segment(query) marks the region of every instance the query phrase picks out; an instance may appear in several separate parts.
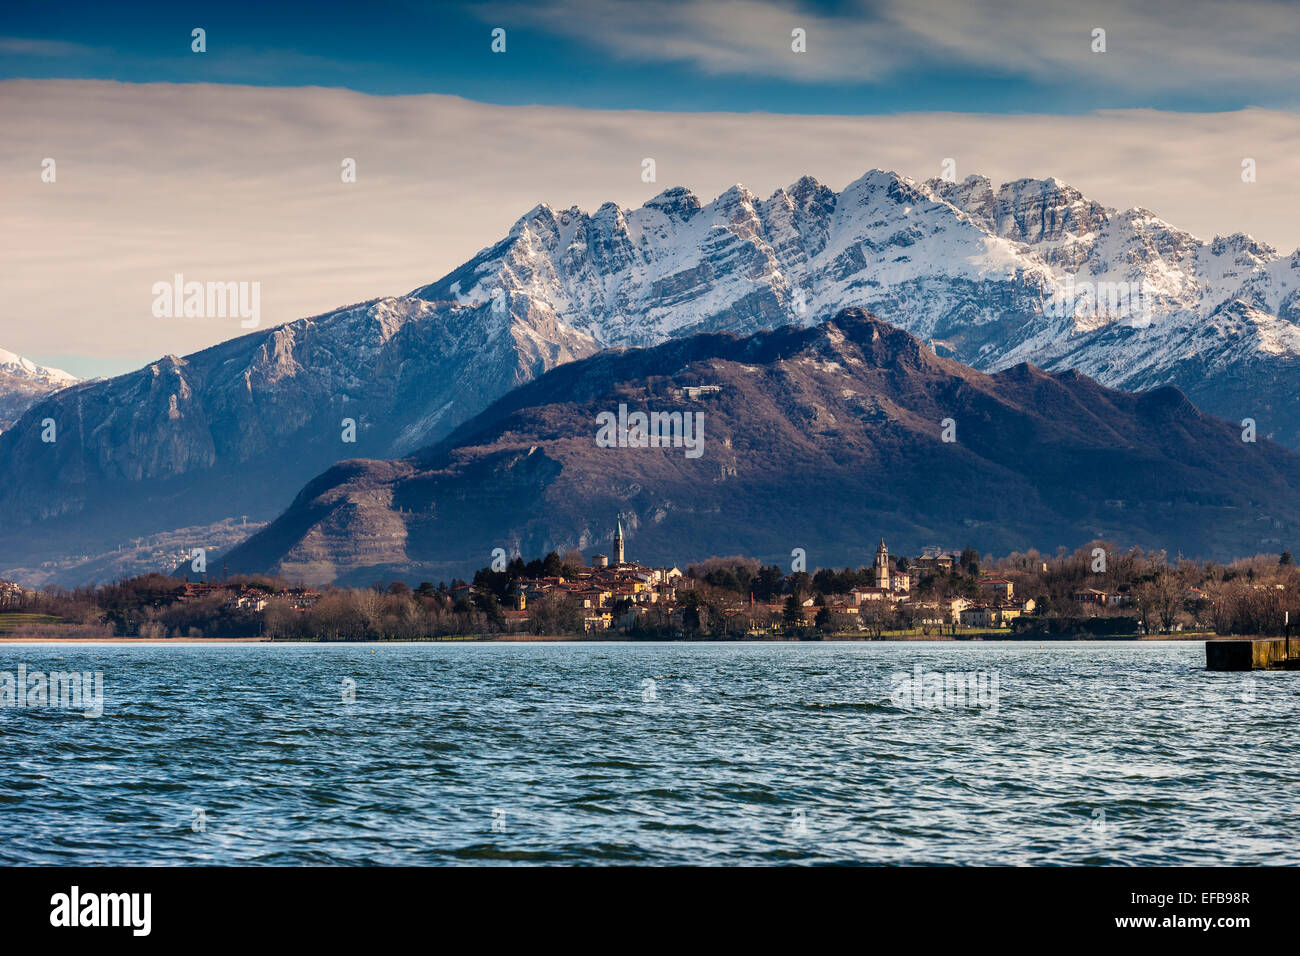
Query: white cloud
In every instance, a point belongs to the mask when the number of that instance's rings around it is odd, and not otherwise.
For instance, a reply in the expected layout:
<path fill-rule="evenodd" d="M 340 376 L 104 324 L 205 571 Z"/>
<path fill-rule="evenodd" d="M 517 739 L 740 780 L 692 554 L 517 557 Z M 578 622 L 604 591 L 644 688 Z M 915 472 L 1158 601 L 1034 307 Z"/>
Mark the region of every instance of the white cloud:
<path fill-rule="evenodd" d="M 1109 206 L 1143 206 L 1202 237 L 1244 230 L 1289 252 L 1300 243 L 1300 116 L 1258 109 L 1220 115 L 1127 111 L 1075 117 L 936 114 L 855 117 L 666 113 L 484 105 L 441 95 L 377 97 L 336 89 L 17 80 L 0 83 L 0 227 L 8 247 L 0 263 L 0 346 L 22 354 L 149 358 L 192 351 L 241 333 L 237 320 L 154 319 L 150 286 L 179 272 L 194 280 L 261 281 L 263 324 L 273 324 L 431 282 L 505 234 L 512 222 L 539 201 L 594 210 L 605 200 L 636 206 L 668 186 L 687 185 L 708 200 L 739 180 L 764 196 L 808 173 L 838 189 L 874 166 L 923 179 L 937 174 L 943 157 L 956 158 L 959 177 L 978 172 L 999 181 L 1055 175 Z M 1258 163 L 1258 183 L 1240 182 L 1241 159 L 1250 156 Z M 641 183 L 641 158 L 657 159 L 658 183 Z M 356 158 L 358 183 L 340 183 L 340 162 Z M 43 157 L 56 158 L 58 183 L 41 183 Z"/>

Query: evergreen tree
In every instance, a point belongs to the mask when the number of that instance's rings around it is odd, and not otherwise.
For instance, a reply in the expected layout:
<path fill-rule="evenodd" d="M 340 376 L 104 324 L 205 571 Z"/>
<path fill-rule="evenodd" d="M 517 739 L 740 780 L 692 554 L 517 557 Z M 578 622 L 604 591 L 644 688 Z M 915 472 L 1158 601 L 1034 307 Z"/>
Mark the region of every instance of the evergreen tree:
<path fill-rule="evenodd" d="M 783 612 L 783 620 L 786 626 L 792 628 L 800 626 L 803 620 L 800 600 L 797 593 L 790 593 L 786 600 Z"/>

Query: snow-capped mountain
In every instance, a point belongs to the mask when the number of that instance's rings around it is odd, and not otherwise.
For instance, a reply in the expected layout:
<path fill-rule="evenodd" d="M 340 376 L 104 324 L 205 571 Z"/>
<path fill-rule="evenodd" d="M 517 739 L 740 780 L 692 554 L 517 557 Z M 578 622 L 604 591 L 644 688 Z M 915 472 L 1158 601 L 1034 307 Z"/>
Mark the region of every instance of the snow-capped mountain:
<path fill-rule="evenodd" d="M 700 331 L 749 331 L 787 323 L 806 324 L 848 305 L 884 303 L 922 334 L 982 335 L 971 328 L 993 322 L 1006 325 L 1009 310 L 1031 315 L 1054 278 L 1050 269 L 1014 242 L 994 234 L 925 187 L 877 169 L 837 193 L 807 177 L 763 201 L 738 184 L 705 206 L 687 189 L 670 188 L 634 211 L 606 204 L 593 214 L 538 205 L 515 224 L 508 237 L 443 279 L 412 294 L 437 301 L 478 302 L 498 294 L 546 300 L 562 321 L 605 345 L 645 345 Z"/>
<path fill-rule="evenodd" d="M 538 205 L 517 221 L 505 237 L 444 277 L 405 296 L 381 299 L 246 335 L 183 358 L 167 357 L 135 373 L 67 388 L 44 398 L 0 437 L 0 506 L 13 531 L 0 534 L 0 571 L 75 548 L 243 517 L 267 521 L 288 505 L 303 482 L 344 457 L 396 458 L 438 441 L 503 394 L 553 368 L 606 347 L 646 346 L 704 331 L 754 332 L 787 324 L 810 326 L 848 307 L 864 308 L 977 370 L 994 371 L 1026 361 L 1051 370 L 1078 369 L 1108 386 L 1133 390 L 1175 384 L 1205 411 L 1236 421 L 1252 417 L 1259 434 L 1300 449 L 1300 252 L 1286 257 L 1245 235 L 1201 240 L 1140 209 L 1110 210 L 1056 179 L 1018 181 L 995 188 L 987 179 L 918 182 L 875 169 L 838 192 L 807 177 L 763 200 L 738 184 L 707 204 L 684 188 L 669 188 L 636 210 L 605 204 L 594 212 Z M 39 423 L 49 417 L 59 423 L 58 445 L 41 443 Z M 346 419 L 355 423 L 355 442 L 344 439 Z M 39 537 L 22 527 L 40 521 Z"/>
<path fill-rule="evenodd" d="M 1257 419 L 1260 432 L 1300 448 L 1300 251 L 1287 256 L 1243 234 L 1203 241 L 1141 209 L 1111 210 L 1056 179 L 1015 181 L 996 188 L 984 177 L 921 183 L 875 169 L 838 193 L 807 177 L 763 200 L 738 184 L 704 206 L 689 190 L 670 188 L 635 211 L 606 204 L 593 214 L 538 205 L 515 224 L 509 236 L 442 280 L 413 293 L 434 300 L 478 302 L 496 295 L 546 301 L 560 321 L 608 346 L 645 345 L 702 330 L 752 331 L 785 323 L 810 324 L 843 307 L 864 307 L 977 369 L 994 370 L 1025 361 L 1050 369 L 1076 368 L 1115 388 L 1144 389 L 1174 383 L 1212 413 Z"/>
<path fill-rule="evenodd" d="M 46 394 L 76 383 L 78 378 L 62 370 L 41 366 L 24 357 L 0 348 L 0 431 L 7 429 L 25 410 Z"/>

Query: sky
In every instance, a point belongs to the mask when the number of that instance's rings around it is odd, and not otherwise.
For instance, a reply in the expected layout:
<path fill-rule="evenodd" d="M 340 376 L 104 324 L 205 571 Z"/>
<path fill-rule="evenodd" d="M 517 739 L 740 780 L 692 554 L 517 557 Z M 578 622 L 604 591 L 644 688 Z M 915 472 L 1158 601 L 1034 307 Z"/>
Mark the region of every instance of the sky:
<path fill-rule="evenodd" d="M 1201 236 L 1245 231 L 1288 252 L 1300 244 L 1296 197 L 1300 176 L 1300 6 L 1279 2 L 981 0 L 789 3 L 754 0 L 548 0 L 466 3 L 41 3 L 6 1 L 0 14 L 0 224 L 8 247 L 0 265 L 0 346 L 79 375 L 113 374 L 241 334 L 238 320 L 162 320 L 150 313 L 152 283 L 172 276 L 261 282 L 263 327 L 431 282 L 495 240 L 537 202 L 594 209 L 607 200 L 635 206 L 672 184 L 689 186 L 706 201 L 738 181 L 764 196 L 808 173 L 839 189 L 874 166 L 931 178 L 945 156 L 996 181 L 1055 175 L 1111 207 L 1141 206 Z M 1244 155 L 1258 162 L 1258 182 L 1243 185 L 1238 172 Z M 341 184 L 338 166 L 344 157 L 357 160 L 357 182 Z M 657 183 L 640 181 L 643 157 L 657 159 Z M 42 160 L 57 160 L 56 182 L 41 181 Z M 205 52 L 192 52 L 194 28 L 204 29 Z M 505 30 L 505 52 L 491 50 L 497 28 Z"/>
<path fill-rule="evenodd" d="M 6 0 L 0 19 L 0 77 L 111 79 L 139 82 L 208 82 L 279 86 L 330 85 L 378 95 L 441 93 L 502 105 L 545 104 L 604 109 L 860 114 L 934 111 L 1081 113 L 1095 109 L 1148 108 L 1203 112 L 1256 106 L 1295 109 L 1300 99 L 1300 11 L 1293 2 L 1178 0 L 853 0 L 789 3 L 760 0 L 492 0 L 470 3 L 316 1 L 300 5 L 242 1 L 113 3 Z M 191 53 L 191 29 L 206 30 L 207 53 Z M 506 30 L 505 54 L 491 53 L 491 29 Z M 794 29 L 806 32 L 806 53 L 791 50 Z M 1094 29 L 1105 29 L 1105 52 L 1094 52 Z"/>

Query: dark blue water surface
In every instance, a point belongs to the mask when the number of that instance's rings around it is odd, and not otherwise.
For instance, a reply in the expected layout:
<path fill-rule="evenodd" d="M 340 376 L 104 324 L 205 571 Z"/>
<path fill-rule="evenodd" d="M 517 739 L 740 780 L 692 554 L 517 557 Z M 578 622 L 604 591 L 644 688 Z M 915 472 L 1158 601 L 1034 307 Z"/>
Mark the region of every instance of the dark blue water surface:
<path fill-rule="evenodd" d="M 392 645 L 0 645 L 0 671 L 102 671 L 105 709 L 98 719 L 62 708 L 0 708 L 0 864 L 870 863 L 1013 864 L 1283 864 L 1300 860 L 1300 755 L 1295 742 L 1300 673 L 1207 674 L 1201 643 L 477 644 Z M 978 673 L 965 700 L 954 690 L 907 696 L 917 665 L 940 680 Z"/>

